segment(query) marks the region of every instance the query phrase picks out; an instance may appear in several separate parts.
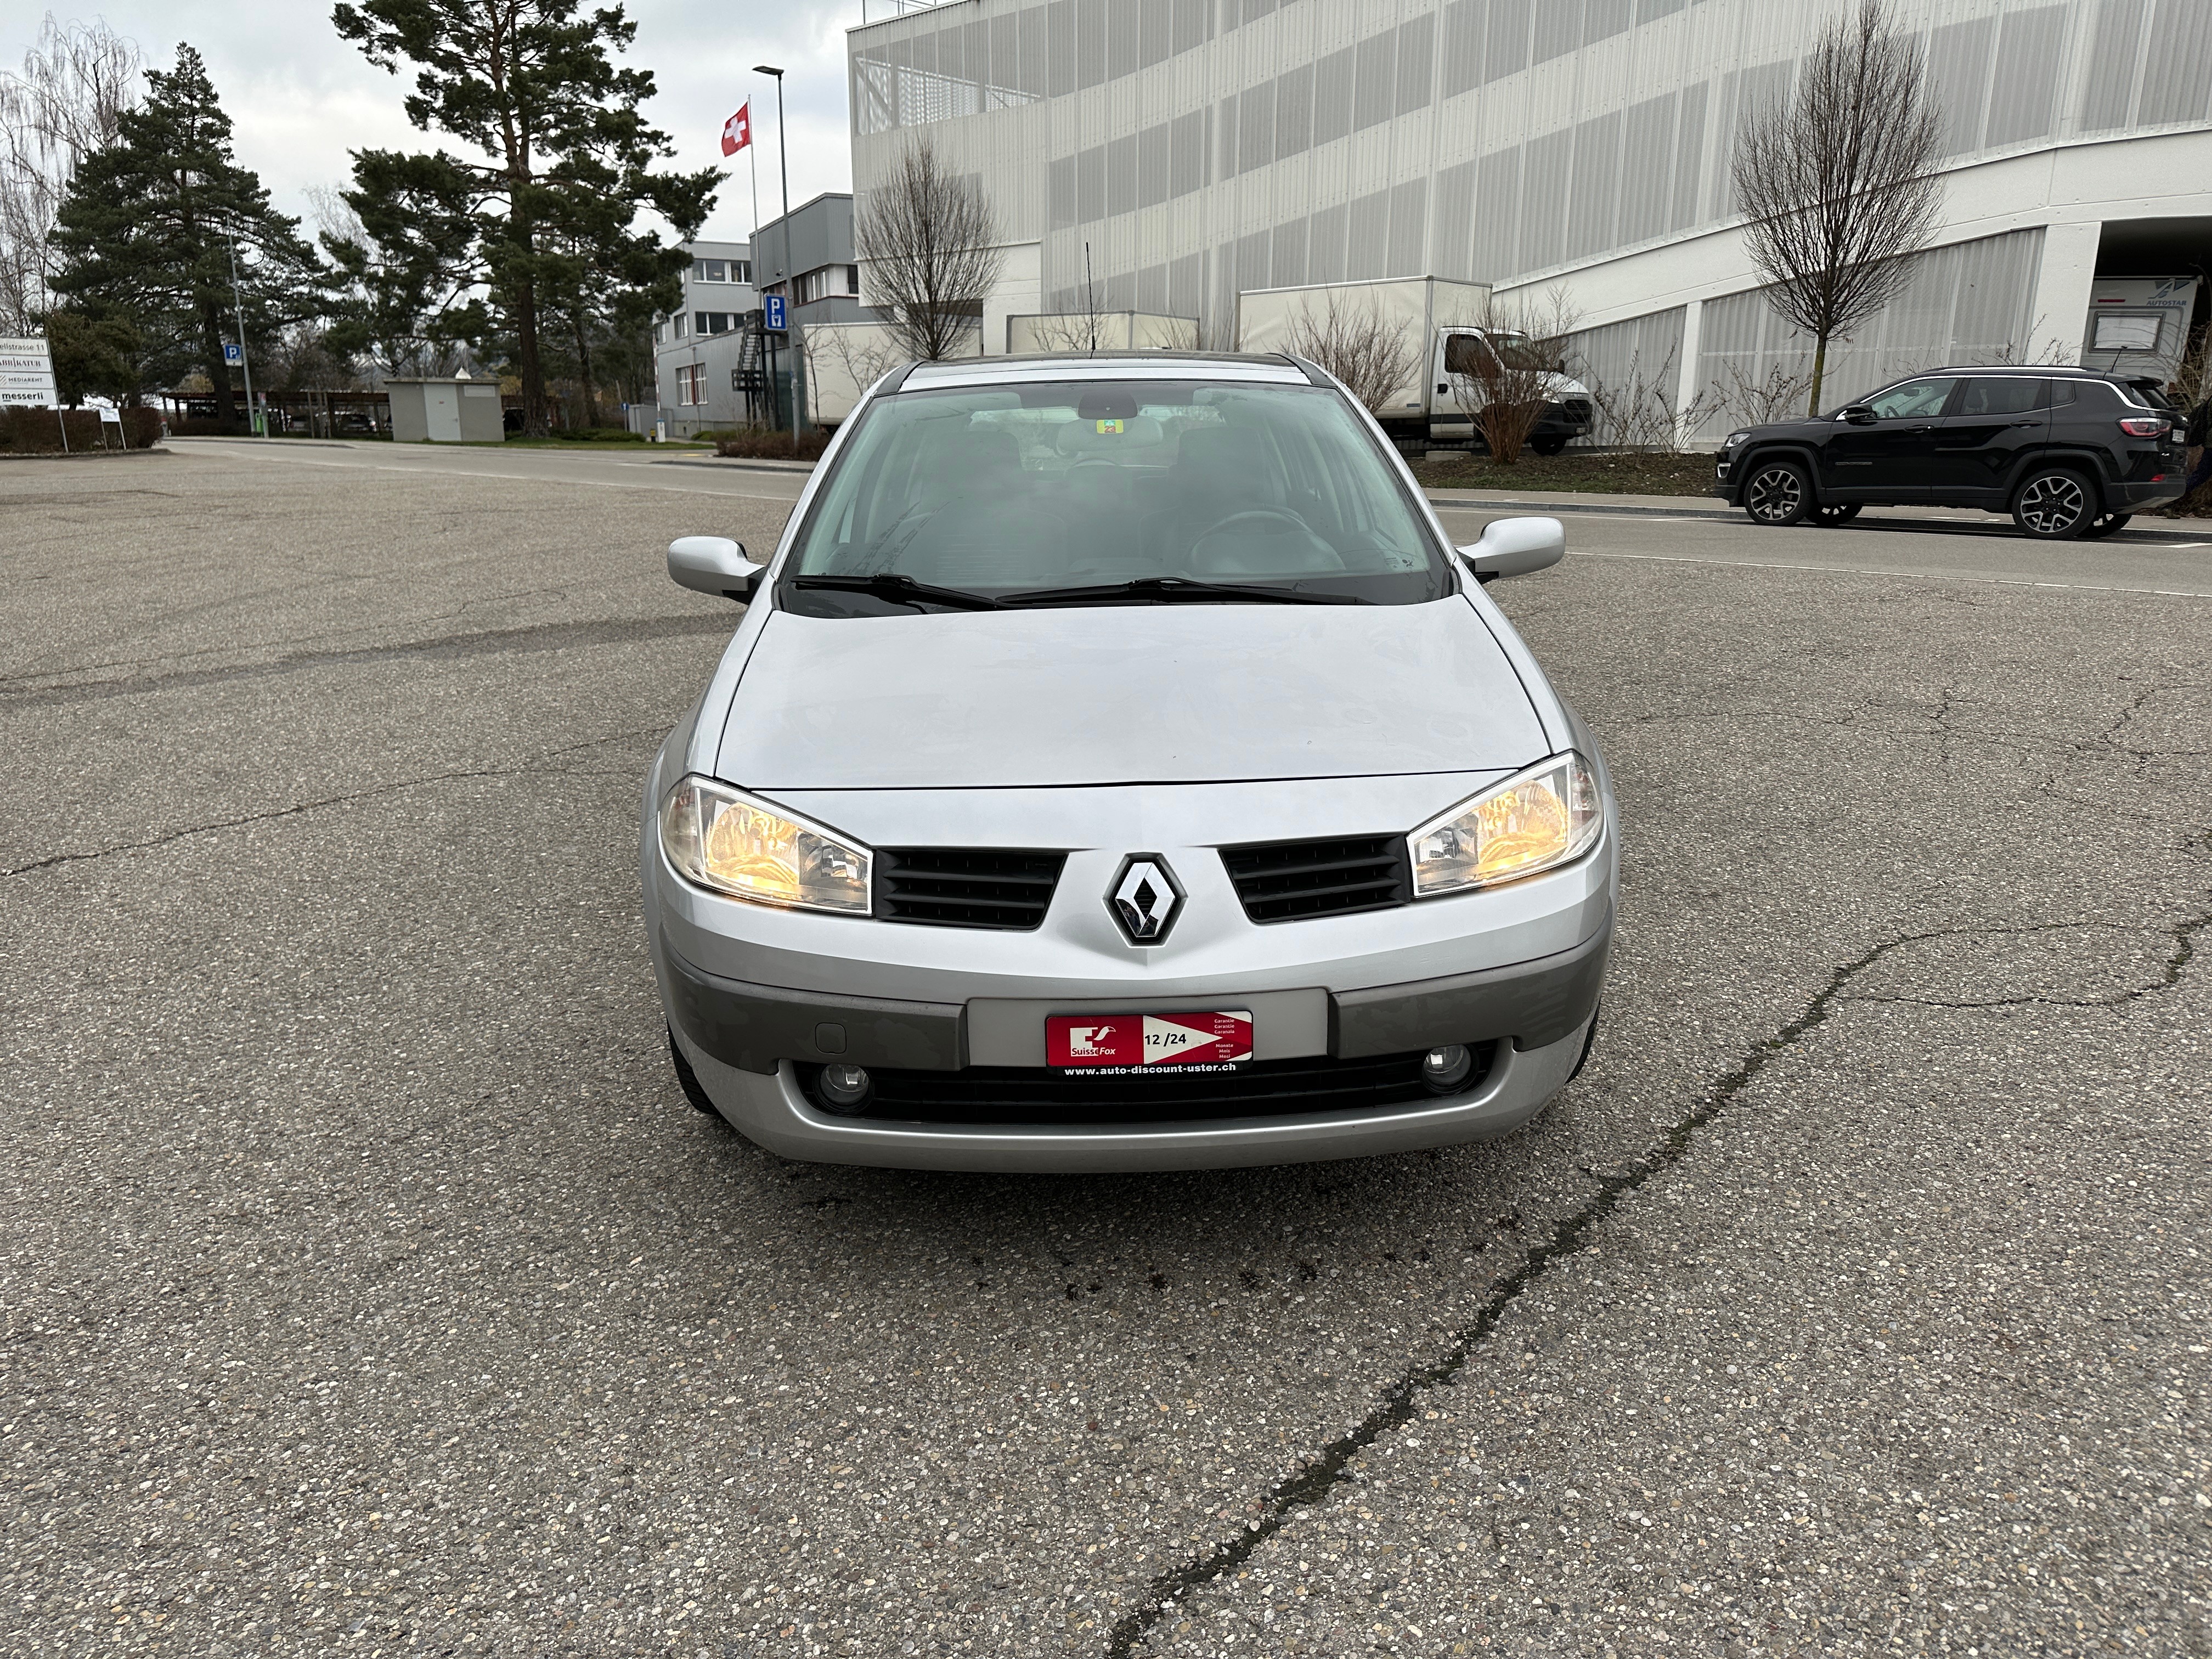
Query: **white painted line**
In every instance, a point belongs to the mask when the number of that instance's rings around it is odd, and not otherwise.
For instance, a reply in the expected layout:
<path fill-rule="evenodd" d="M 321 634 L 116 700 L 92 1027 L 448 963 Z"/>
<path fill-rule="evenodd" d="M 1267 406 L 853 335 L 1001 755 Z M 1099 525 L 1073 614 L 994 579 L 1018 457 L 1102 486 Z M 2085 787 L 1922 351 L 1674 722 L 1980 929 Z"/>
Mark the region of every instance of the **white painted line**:
<path fill-rule="evenodd" d="M 763 495 L 709 487 L 596 480 L 546 476 L 527 472 L 505 473 L 459 468 L 441 464 L 423 465 L 401 465 L 387 463 L 327 461 L 292 454 L 277 455 L 256 449 L 243 451 L 224 450 L 213 444 L 195 444 L 194 452 L 228 453 L 235 457 L 351 471 L 378 470 L 419 477 L 480 477 L 507 482 L 545 483 L 581 486 L 701 494 L 793 504 L 795 496 Z"/>
<path fill-rule="evenodd" d="M 1573 551 L 1568 556 L 1581 559 L 1611 559 L 1713 566 L 1725 568 L 1781 570 L 1819 574 L 1847 574 L 2045 589 L 2139 594 L 2212 599 L 2212 593 L 2196 591 L 2045 581 L 1925 571 L 1910 571 L 1860 567 L 1844 567 L 1601 551 Z"/>

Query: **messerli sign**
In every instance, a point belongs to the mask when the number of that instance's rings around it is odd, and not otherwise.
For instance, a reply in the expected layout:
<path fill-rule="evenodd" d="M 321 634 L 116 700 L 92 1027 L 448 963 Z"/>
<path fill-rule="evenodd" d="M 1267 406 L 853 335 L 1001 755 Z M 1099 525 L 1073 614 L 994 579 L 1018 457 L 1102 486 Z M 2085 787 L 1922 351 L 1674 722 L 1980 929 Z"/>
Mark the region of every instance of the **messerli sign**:
<path fill-rule="evenodd" d="M 48 344 L 45 338 L 0 337 L 0 406 L 55 407 L 58 403 Z"/>

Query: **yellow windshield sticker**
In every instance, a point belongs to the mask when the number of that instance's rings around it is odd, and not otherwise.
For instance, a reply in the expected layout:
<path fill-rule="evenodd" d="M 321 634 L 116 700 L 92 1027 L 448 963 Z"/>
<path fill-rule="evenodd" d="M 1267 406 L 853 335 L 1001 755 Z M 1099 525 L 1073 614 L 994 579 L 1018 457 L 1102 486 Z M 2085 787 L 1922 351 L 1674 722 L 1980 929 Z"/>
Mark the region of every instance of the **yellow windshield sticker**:
<path fill-rule="evenodd" d="M 1119 434 L 1124 432 L 1124 423 L 1122 419 L 1097 419 L 1095 423 L 1095 431 L 1100 434 Z"/>

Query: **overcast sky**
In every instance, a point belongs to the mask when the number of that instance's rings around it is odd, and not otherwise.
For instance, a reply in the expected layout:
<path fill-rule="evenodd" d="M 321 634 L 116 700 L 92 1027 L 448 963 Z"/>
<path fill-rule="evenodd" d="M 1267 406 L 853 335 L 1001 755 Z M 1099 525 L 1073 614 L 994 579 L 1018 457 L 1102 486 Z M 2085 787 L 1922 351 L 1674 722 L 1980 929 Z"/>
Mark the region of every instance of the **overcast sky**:
<path fill-rule="evenodd" d="M 258 173 L 282 211 L 306 217 L 307 187 L 349 182 L 349 151 L 363 148 L 428 149 L 453 142 L 411 129 L 400 106 L 413 77 L 380 71 L 334 32 L 326 0 L 118 0 L 46 8 L 36 0 L 0 0 L 0 66 L 18 70 L 48 10 L 62 21 L 100 19 L 137 42 L 150 64 L 170 68 L 180 40 L 198 48 L 234 127 L 237 159 Z M 729 173 L 704 231 L 706 237 L 744 240 L 754 217 L 746 151 L 726 161 L 719 151 L 722 122 L 753 93 L 762 216 L 778 212 L 774 80 L 750 73 L 756 63 L 784 67 L 793 204 L 824 191 L 851 188 L 843 32 L 860 21 L 861 0 L 624 0 L 638 35 L 625 63 L 653 72 L 659 89 L 646 112 L 677 144 L 676 167 L 720 167 Z M 869 0 L 872 18 L 889 10 L 890 0 Z"/>

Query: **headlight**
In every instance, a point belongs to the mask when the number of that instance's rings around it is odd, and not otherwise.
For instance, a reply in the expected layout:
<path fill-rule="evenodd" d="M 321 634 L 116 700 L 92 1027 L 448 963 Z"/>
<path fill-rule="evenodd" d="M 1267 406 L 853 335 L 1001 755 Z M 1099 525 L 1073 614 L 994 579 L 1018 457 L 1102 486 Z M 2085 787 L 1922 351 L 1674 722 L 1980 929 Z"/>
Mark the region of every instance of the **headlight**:
<path fill-rule="evenodd" d="M 1729 434 L 1723 441 L 1722 447 L 1725 451 L 1737 447 L 1746 441 L 1751 434 L 1748 430 L 1738 430 Z"/>
<path fill-rule="evenodd" d="M 871 852 L 823 828 L 767 806 L 726 785 L 694 775 L 684 778 L 667 796 L 660 813 L 660 839 L 670 864 L 688 880 L 714 892 L 761 904 L 859 915 L 870 913 Z"/>
<path fill-rule="evenodd" d="M 1584 854 L 1595 841 L 1602 825 L 1602 810 L 1594 769 L 1579 755 L 1571 751 L 1548 759 L 1454 808 L 1408 836 L 1416 899 L 1521 878 L 1569 862 Z"/>

